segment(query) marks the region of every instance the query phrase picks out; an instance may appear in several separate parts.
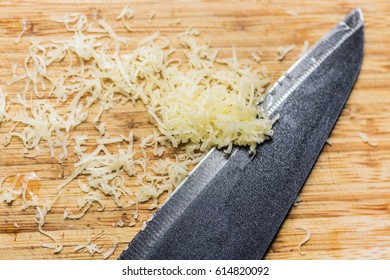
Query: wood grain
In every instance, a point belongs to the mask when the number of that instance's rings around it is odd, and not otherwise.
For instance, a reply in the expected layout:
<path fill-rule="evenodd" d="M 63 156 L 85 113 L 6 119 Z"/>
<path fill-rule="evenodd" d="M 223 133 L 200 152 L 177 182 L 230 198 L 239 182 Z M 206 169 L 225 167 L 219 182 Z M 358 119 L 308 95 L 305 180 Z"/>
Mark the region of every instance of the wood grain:
<path fill-rule="evenodd" d="M 289 214 L 267 255 L 266 259 L 390 259 L 390 78 L 390 21 L 390 5 L 387 0 L 365 1 L 318 1 L 314 0 L 272 1 L 159 1 L 55 1 L 43 0 L 38 2 L 32 1 L 0 1 L 0 84 L 11 97 L 21 88 L 7 88 L 4 84 L 10 77 L 11 63 L 22 61 L 28 46 L 26 42 L 16 45 L 13 42 L 20 31 L 20 19 L 27 18 L 33 23 L 33 29 L 25 38 L 59 39 L 69 35 L 60 24 L 52 23 L 49 19 L 51 15 L 61 15 L 67 12 L 81 12 L 90 15 L 96 11 L 108 21 L 120 35 L 138 39 L 157 31 L 172 35 L 193 26 L 202 31 L 201 38 L 220 50 L 221 56 L 230 56 L 231 46 L 235 44 L 240 59 L 250 60 L 250 52 L 259 50 L 263 52 L 262 61 L 256 67 L 266 66 L 273 81 L 294 62 L 305 39 L 313 44 L 334 25 L 355 7 L 360 5 L 365 15 L 365 57 L 358 81 L 338 122 L 331 135 L 333 146 L 325 146 L 300 195 L 301 201 Z M 120 218 L 127 223 L 132 222 L 134 209 L 119 209 L 108 198 L 105 212 L 91 211 L 79 221 L 64 221 L 62 217 L 65 206 L 72 205 L 79 193 L 73 183 L 65 191 L 46 219 L 45 229 L 63 240 L 65 249 L 58 255 L 38 245 L 48 240 L 38 232 L 33 210 L 21 211 L 17 202 L 10 206 L 4 204 L 0 205 L 0 259 L 102 259 L 101 255 L 91 256 L 87 253 L 74 253 L 74 246 L 86 242 L 87 238 L 105 232 L 96 242 L 105 249 L 109 248 L 114 240 L 119 240 L 119 246 L 110 259 L 115 259 L 140 229 L 141 223 L 137 222 L 135 227 L 112 227 Z M 21 143 L 14 141 L 6 148 L 1 147 L 0 176 L 32 171 L 36 172 L 42 180 L 30 187 L 32 191 L 54 197 L 56 185 L 73 170 L 74 157 L 62 164 L 49 157 L 46 149 L 37 159 L 26 159 L 21 156 Z M 131 126 L 138 137 L 148 134 L 152 127 L 142 107 L 128 104 L 105 114 L 108 130 L 113 133 L 120 131 L 128 131 Z M 133 33 L 126 32 L 115 18 L 126 4 L 137 11 L 136 16 L 132 21 Z M 297 47 L 281 62 L 276 60 L 276 48 L 296 43 Z M 305 236 L 305 232 L 299 228 L 305 228 L 311 232 L 311 240 L 301 247 L 305 255 L 298 254 L 298 245 Z M 380 143 L 376 148 L 364 143 L 359 139 L 358 132 L 365 132 L 371 140 Z M 97 135 L 94 126 L 89 122 L 75 131 Z M 140 214 L 144 221 L 154 213 L 148 209 L 148 204 L 141 204 Z M 152 22 L 148 22 L 147 15 L 152 9 L 158 13 Z M 0 136 L 8 131 L 11 124 L 3 124 L 0 128 Z M 288 9 L 298 12 L 298 17 L 287 14 Z M 20 228 L 13 226 L 16 221 Z"/>

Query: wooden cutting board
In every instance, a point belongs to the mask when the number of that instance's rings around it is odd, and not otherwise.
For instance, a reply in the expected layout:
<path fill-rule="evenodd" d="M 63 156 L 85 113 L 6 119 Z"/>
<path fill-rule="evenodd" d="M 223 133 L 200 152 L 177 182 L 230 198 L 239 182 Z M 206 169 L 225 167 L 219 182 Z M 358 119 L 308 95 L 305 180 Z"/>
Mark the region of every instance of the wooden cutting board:
<path fill-rule="evenodd" d="M 25 42 L 17 45 L 13 43 L 20 30 L 20 19 L 29 19 L 33 25 L 32 31 L 24 37 L 53 39 L 67 35 L 62 25 L 49 21 L 50 15 L 71 12 L 82 12 L 90 17 L 96 12 L 107 20 L 120 35 L 137 39 L 151 34 L 156 31 L 174 36 L 192 26 L 201 31 L 201 39 L 219 49 L 222 56 L 230 56 L 231 46 L 235 45 L 240 59 L 249 60 L 251 52 L 259 50 L 263 53 L 261 63 L 252 62 L 257 67 L 267 66 L 271 80 L 276 80 L 295 60 L 305 40 L 309 41 L 311 45 L 354 8 L 359 6 L 364 10 L 366 38 L 364 62 L 358 81 L 346 106 L 330 138 L 333 144 L 324 148 L 300 195 L 301 202 L 292 209 L 267 255 L 266 259 L 390 259 L 390 51 L 390 5 L 388 0 L 376 1 L 315 1 L 311 0 L 289 1 L 165 1 L 161 4 L 157 1 L 54 1 L 1 1 L 0 6 L 0 85 L 11 98 L 20 88 L 7 88 L 4 84 L 10 77 L 10 67 L 15 62 L 21 63 L 29 45 Z M 134 228 L 126 225 L 132 221 L 134 209 L 118 209 L 108 198 L 105 212 L 98 212 L 93 208 L 79 221 L 63 221 L 64 206 L 68 207 L 79 193 L 72 182 L 47 216 L 44 229 L 58 237 L 64 244 L 64 249 L 58 254 L 40 246 L 40 242 L 48 242 L 47 238 L 38 233 L 34 210 L 21 211 L 17 202 L 10 206 L 3 203 L 0 207 L 0 259 L 102 259 L 100 254 L 92 256 L 84 252 L 74 252 L 74 247 L 100 234 L 94 242 L 104 249 L 109 249 L 114 241 L 119 241 L 119 246 L 110 258 L 115 259 L 140 229 L 142 223 L 138 222 Z M 26 159 L 21 156 L 21 143 L 15 140 L 6 148 L 1 147 L 0 177 L 17 173 L 34 171 L 41 179 L 29 187 L 36 194 L 55 194 L 55 188 L 62 179 L 71 174 L 76 156 L 61 164 L 49 157 L 47 151 L 35 159 Z M 109 132 L 128 132 L 131 127 L 138 138 L 147 135 L 152 127 L 142 107 L 128 104 L 104 114 Z M 131 23 L 134 32 L 126 32 L 115 18 L 126 3 L 137 12 Z M 281 62 L 276 60 L 276 48 L 296 44 L 297 48 Z M 94 125 L 88 123 L 75 131 L 97 136 Z M 140 215 L 144 221 L 153 214 L 146 203 L 140 205 Z M 298 246 L 307 234 L 301 228 L 307 229 L 311 234 L 311 240 L 301 247 L 304 255 L 298 254 Z M 364 132 L 372 142 L 377 142 L 378 146 L 374 147 L 362 142 L 358 132 Z M 0 138 L 10 129 L 11 124 L 0 125 Z M 120 219 L 126 223 L 124 227 L 112 226 Z M 148 15 L 153 10 L 157 14 L 152 21 L 148 20 Z"/>

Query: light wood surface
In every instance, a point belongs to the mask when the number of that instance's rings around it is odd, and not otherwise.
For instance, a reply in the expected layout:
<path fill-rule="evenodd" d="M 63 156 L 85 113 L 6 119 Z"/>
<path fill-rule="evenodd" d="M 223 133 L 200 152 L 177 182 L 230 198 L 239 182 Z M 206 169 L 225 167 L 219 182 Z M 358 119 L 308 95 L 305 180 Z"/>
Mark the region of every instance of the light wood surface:
<path fill-rule="evenodd" d="M 68 36 L 61 24 L 49 22 L 50 15 L 68 12 L 81 12 L 90 15 L 96 11 L 108 21 L 120 35 L 138 38 L 151 34 L 155 31 L 173 35 L 193 26 L 202 31 L 201 38 L 220 50 L 222 56 L 230 56 L 232 44 L 236 46 L 239 58 L 249 60 L 251 52 L 258 50 L 263 52 L 262 61 L 256 67 L 266 66 L 273 81 L 294 62 L 305 40 L 313 44 L 356 6 L 362 7 L 365 17 L 365 54 L 363 66 L 357 83 L 339 120 L 330 137 L 333 145 L 324 148 L 300 195 L 301 201 L 289 214 L 267 255 L 266 259 L 390 259 L 390 43 L 390 5 L 388 0 L 376 1 L 318 1 L 314 0 L 288 1 L 161 1 L 41 1 L 0 1 L 0 84 L 11 97 L 21 88 L 7 88 L 4 84 L 10 77 L 11 63 L 22 61 L 28 46 L 27 42 L 16 45 L 13 42 L 20 31 L 20 19 L 27 18 L 33 23 L 33 29 L 25 38 L 55 38 Z M 73 247 L 102 232 L 102 236 L 95 241 L 106 250 L 117 240 L 120 244 L 110 259 L 115 259 L 140 229 L 142 223 L 137 223 L 135 227 L 112 227 L 120 218 L 127 223 L 131 222 L 134 209 L 118 209 L 108 198 L 106 210 L 102 213 L 92 209 L 80 221 L 63 221 L 64 206 L 74 205 L 75 198 L 79 193 L 75 184 L 71 184 L 46 218 L 44 229 L 56 235 L 65 244 L 61 254 L 53 254 L 51 250 L 43 248 L 38 244 L 49 240 L 38 232 L 33 209 L 19 210 L 20 201 L 10 206 L 4 204 L 0 205 L 0 259 L 102 259 L 101 255 L 91 256 L 87 253 L 75 253 Z M 62 165 L 49 157 L 46 149 L 37 159 L 26 159 L 21 156 L 21 142 L 14 141 L 6 148 L 1 147 L 0 176 L 32 171 L 36 172 L 41 180 L 29 187 L 34 193 L 54 196 L 56 185 L 73 171 L 72 163 L 77 159 L 73 156 Z M 108 129 L 111 133 L 128 131 L 131 126 L 138 137 L 148 134 L 152 126 L 141 106 L 128 104 L 104 114 Z M 126 3 L 137 12 L 132 22 L 133 32 L 127 33 L 115 19 Z M 298 45 L 282 62 L 276 61 L 276 48 L 292 44 Z M 298 228 L 306 228 L 311 234 L 311 240 L 301 247 L 305 255 L 298 254 L 298 246 L 305 236 L 305 231 Z M 358 132 L 365 132 L 371 141 L 380 143 L 376 148 L 364 143 L 359 137 Z M 97 135 L 96 131 L 90 122 L 75 130 Z M 140 214 L 145 221 L 152 214 L 146 204 L 141 204 Z M 12 125 L 8 123 L 0 126 L 1 138 Z M 157 13 L 152 22 L 148 22 L 147 13 L 153 10 Z M 289 9 L 298 12 L 298 16 L 288 14 Z M 16 221 L 20 228 L 13 226 Z"/>

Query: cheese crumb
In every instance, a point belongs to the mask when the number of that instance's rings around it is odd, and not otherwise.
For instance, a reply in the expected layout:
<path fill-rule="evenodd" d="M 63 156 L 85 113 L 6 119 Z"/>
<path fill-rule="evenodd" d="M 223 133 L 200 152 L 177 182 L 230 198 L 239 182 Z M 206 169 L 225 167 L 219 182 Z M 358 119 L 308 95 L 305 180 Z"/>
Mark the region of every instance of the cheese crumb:
<path fill-rule="evenodd" d="M 371 146 L 374 147 L 378 146 L 378 143 L 376 142 L 371 142 L 366 134 L 362 132 L 358 132 L 358 134 L 361 139 L 364 143 L 366 143 Z"/>
<path fill-rule="evenodd" d="M 251 52 L 250 54 L 254 61 L 259 62 L 261 61 L 261 59 L 259 55 L 255 52 Z"/>
<path fill-rule="evenodd" d="M 290 45 L 286 47 L 279 47 L 277 51 L 278 53 L 278 55 L 277 60 L 281 61 L 284 60 L 284 59 L 288 53 L 294 49 L 296 48 L 295 44 L 291 44 L 293 45 Z"/>
<path fill-rule="evenodd" d="M 156 16 L 157 14 L 157 12 L 153 10 L 147 14 L 148 22 L 151 23 Z"/>
<path fill-rule="evenodd" d="M 273 121 L 257 105 L 264 100 L 266 89 L 270 81 L 265 71 L 256 71 L 239 61 L 236 48 L 232 48 L 231 58 L 218 58 L 218 50 L 197 41 L 200 30 L 190 28 L 177 36 L 186 55 L 185 59 L 171 58 L 176 47 L 171 38 L 157 32 L 144 39 L 131 51 L 127 51 L 127 39 L 120 37 L 104 19 L 99 19 L 96 10 L 93 14 L 94 21 L 90 22 L 85 14 L 69 13 L 62 17 L 53 17 L 54 21 L 62 23 L 71 34 L 68 39 L 52 41 L 31 41 L 20 71 L 25 72 L 16 77 L 16 63 L 12 67 L 12 78 L 7 84 L 22 83 L 23 90 L 9 102 L 18 104 L 22 109 L 18 113 L 10 114 L 5 94 L 0 88 L 0 123 L 8 121 L 13 123 L 10 131 L 5 136 L 3 144 L 7 145 L 16 139 L 22 143 L 22 157 L 37 157 L 48 151 L 49 156 L 64 164 L 73 152 L 77 157 L 73 172 L 57 186 L 58 196 L 53 200 L 27 191 L 28 180 L 38 179 L 34 173 L 16 176 L 11 184 L 2 182 L 0 189 L 0 202 L 11 203 L 22 196 L 22 210 L 30 208 L 36 211 L 36 221 L 39 232 L 52 240 L 51 244 L 41 243 L 41 247 L 50 248 L 58 254 L 63 246 L 53 234 L 44 230 L 45 219 L 64 187 L 75 179 L 80 192 L 76 207 L 64 209 L 63 219 L 81 219 L 94 206 L 99 212 L 105 209 L 103 195 L 111 197 L 116 206 L 121 207 L 135 205 L 134 220 L 128 226 L 134 226 L 139 219 L 139 204 L 148 201 L 150 210 L 159 207 L 158 199 L 164 192 L 170 194 L 187 177 L 192 166 L 198 163 L 211 148 L 218 147 L 230 154 L 234 145 L 247 146 L 253 155 L 256 151 L 256 146 L 272 136 Z M 156 129 L 151 134 L 140 141 L 140 153 L 136 153 L 133 131 L 129 131 L 128 136 L 108 134 L 103 112 L 112 110 L 116 105 L 139 101 L 144 104 Z M 91 120 L 99 134 L 96 140 L 88 135 L 72 135 L 76 127 Z M 136 13 L 126 5 L 117 18 L 127 30 L 132 31 L 128 23 Z M 101 249 L 90 242 L 76 246 L 75 251 L 85 250 L 91 254 L 102 253 Z M 127 180 L 132 177 L 138 186 L 135 190 L 128 187 Z M 107 259 L 116 249 L 117 242 L 104 254 Z M 28 29 L 29 22 L 25 22 L 19 40 Z M 157 14 L 153 10 L 147 17 L 151 22 Z M 182 155 L 171 155 L 175 149 L 180 150 Z M 15 188 L 19 181 L 23 181 L 21 190 Z M 126 224 L 120 219 L 116 224 L 121 227 Z M 253 59 L 260 58 L 261 53 L 254 53 Z M 143 222 L 142 229 L 147 225 Z"/>
<path fill-rule="evenodd" d="M 112 248 L 108 249 L 103 255 L 103 258 L 106 259 L 110 257 L 115 251 L 118 246 L 118 243 L 116 242 L 114 242 Z"/>
<path fill-rule="evenodd" d="M 293 10 L 286 10 L 286 13 L 293 16 L 298 16 L 299 14 L 297 11 Z"/>

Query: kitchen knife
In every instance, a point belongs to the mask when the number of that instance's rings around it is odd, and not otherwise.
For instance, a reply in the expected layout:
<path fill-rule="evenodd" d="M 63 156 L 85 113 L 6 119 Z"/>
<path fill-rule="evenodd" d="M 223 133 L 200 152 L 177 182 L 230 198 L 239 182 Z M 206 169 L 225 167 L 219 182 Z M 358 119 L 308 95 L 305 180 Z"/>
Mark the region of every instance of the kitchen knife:
<path fill-rule="evenodd" d="M 358 75 L 362 61 L 364 40 L 363 15 L 361 9 L 355 9 L 294 64 L 273 86 L 269 91 L 264 105 L 271 117 L 279 113 L 281 117 L 274 126 L 274 134 L 272 139 L 257 147 L 257 152 L 253 159 L 246 148 L 235 148 L 229 156 L 216 148 L 209 152 L 188 177 L 155 214 L 144 230 L 139 232 L 118 259 L 259 259 L 263 257 L 305 182 L 347 99 Z"/>

